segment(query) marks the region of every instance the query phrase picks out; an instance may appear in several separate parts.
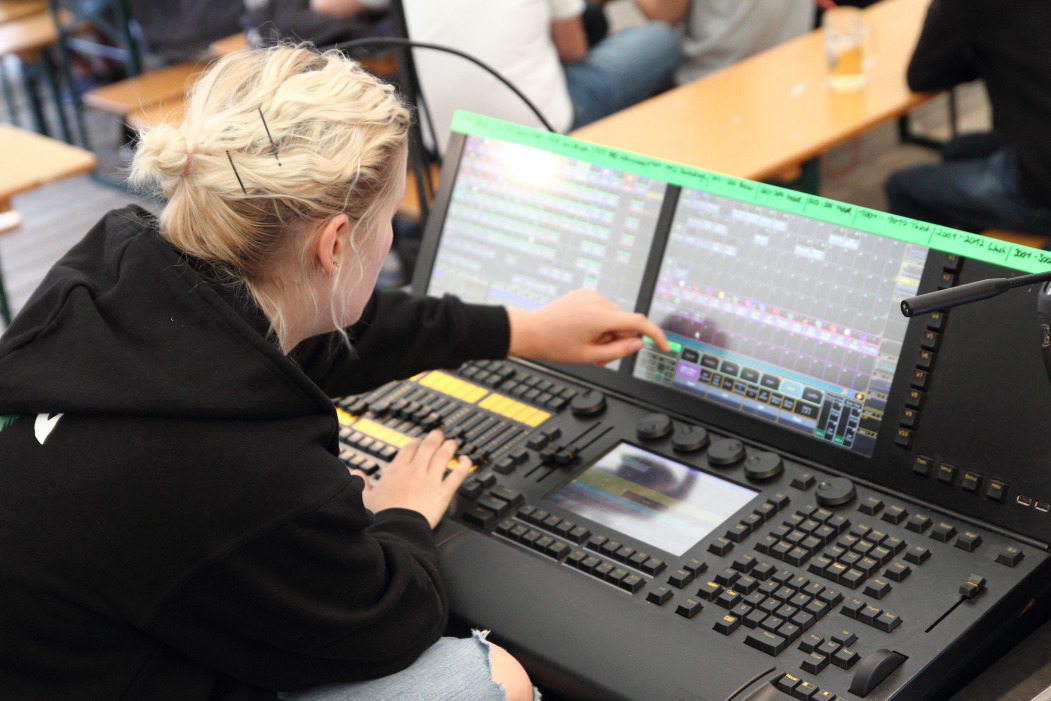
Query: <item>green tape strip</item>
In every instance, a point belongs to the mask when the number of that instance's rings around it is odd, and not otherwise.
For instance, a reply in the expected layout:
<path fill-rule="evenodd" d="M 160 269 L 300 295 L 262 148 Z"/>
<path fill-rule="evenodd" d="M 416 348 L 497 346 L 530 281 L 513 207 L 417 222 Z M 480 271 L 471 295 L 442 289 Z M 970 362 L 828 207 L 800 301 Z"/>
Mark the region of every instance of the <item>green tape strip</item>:
<path fill-rule="evenodd" d="M 537 148 L 565 157 L 581 160 L 688 188 L 702 190 L 864 231 L 870 232 L 948 252 L 1032 273 L 1051 269 L 1051 253 L 962 231 L 943 227 L 748 180 L 728 176 L 581 141 L 565 136 L 458 110 L 453 119 L 452 130 L 465 134 L 500 140 Z"/>

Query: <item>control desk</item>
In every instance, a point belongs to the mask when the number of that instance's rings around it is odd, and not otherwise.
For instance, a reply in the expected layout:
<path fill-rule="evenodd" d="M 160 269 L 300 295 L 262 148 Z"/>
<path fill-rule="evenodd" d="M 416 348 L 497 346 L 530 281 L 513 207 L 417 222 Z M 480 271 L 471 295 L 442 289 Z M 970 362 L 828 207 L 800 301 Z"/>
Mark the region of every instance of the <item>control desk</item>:
<path fill-rule="evenodd" d="M 377 475 L 404 442 L 435 427 L 454 437 L 477 465 L 436 534 L 453 614 L 468 625 L 487 629 L 522 661 L 535 681 L 567 698 L 702 701 L 921 699 L 934 697 L 1046 592 L 1051 537 L 1050 389 L 1040 358 L 1033 289 L 908 320 L 897 310 L 903 297 L 970 281 L 1044 270 L 1051 262 L 1041 253 L 777 188 L 674 166 L 463 113 L 458 121 L 413 285 L 417 292 L 533 309 L 579 286 L 589 286 L 660 324 L 673 344 L 669 354 L 648 343 L 637 355 L 599 369 L 500 359 L 429 372 L 339 401 L 343 455 L 349 466 Z"/>

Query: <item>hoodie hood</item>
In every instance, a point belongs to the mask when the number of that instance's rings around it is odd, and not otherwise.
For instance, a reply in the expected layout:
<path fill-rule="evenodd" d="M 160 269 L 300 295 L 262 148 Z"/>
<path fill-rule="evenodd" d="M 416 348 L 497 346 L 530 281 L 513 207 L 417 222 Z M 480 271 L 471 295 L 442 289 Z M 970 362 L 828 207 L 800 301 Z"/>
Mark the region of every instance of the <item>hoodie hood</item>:
<path fill-rule="evenodd" d="M 140 207 L 131 206 L 108 214 L 50 270 L 39 288 L 0 339 L 0 414 L 65 413 L 84 415 L 278 419 L 333 411 L 331 400 L 267 338 L 268 321 L 242 288 L 223 284 L 199 272 L 201 267 L 161 238 L 155 218 Z"/>

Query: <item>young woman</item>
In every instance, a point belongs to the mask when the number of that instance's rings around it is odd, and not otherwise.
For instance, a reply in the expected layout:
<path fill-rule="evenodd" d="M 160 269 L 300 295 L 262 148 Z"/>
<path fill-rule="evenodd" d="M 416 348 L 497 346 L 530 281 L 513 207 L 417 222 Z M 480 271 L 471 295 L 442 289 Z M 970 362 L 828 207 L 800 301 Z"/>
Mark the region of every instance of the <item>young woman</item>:
<path fill-rule="evenodd" d="M 580 290 L 532 313 L 372 290 L 391 239 L 390 220 L 402 197 L 408 114 L 393 91 L 341 56 L 285 47 L 231 55 L 213 66 L 195 87 L 184 124 L 144 133 L 133 166 L 133 182 L 156 184 L 168 200 L 158 221 L 136 206 L 110 213 L 55 266 L 0 341 L 0 689 L 3 698 L 150 699 L 529 699 L 530 680 L 511 655 L 476 638 L 442 639 L 448 615 L 431 532 L 470 468 L 465 458 L 446 476 L 456 445 L 437 432 L 406 446 L 371 490 L 337 458 L 338 426 L 330 397 L 356 393 L 425 369 L 511 355 L 600 364 L 639 349 L 643 333 L 666 345 L 661 331 L 642 316 L 621 312 L 595 293 Z"/>

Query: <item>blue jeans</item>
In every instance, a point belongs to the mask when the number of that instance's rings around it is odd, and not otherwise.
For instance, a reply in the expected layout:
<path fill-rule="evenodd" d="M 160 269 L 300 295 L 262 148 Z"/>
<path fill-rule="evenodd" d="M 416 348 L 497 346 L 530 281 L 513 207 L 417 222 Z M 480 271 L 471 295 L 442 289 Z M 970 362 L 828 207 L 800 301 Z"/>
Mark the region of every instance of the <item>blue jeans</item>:
<path fill-rule="evenodd" d="M 674 73 L 682 59 L 678 38 L 672 28 L 664 22 L 652 21 L 625 29 L 610 35 L 594 46 L 582 61 L 563 66 L 574 113 L 572 130 L 644 100 L 664 87 L 671 85 Z"/>
<path fill-rule="evenodd" d="M 891 213 L 970 232 L 978 232 L 988 229 L 1001 229 L 1041 235 L 1051 235 L 1051 211 L 1031 202 L 1022 195 L 1019 186 L 1019 171 L 1015 154 L 994 134 L 959 135 L 945 146 L 940 163 L 915 167 L 896 172 L 889 177 L 884 187 Z"/>
<path fill-rule="evenodd" d="M 477 632 L 470 638 L 443 637 L 430 647 L 407 669 L 389 676 L 367 681 L 335 684 L 297 692 L 285 692 L 278 696 L 283 701 L 387 701 L 394 699 L 401 701 L 507 701 L 502 687 L 492 680 L 489 647 L 484 634 Z M 539 701 L 540 695 L 534 690 L 535 700 Z"/>

